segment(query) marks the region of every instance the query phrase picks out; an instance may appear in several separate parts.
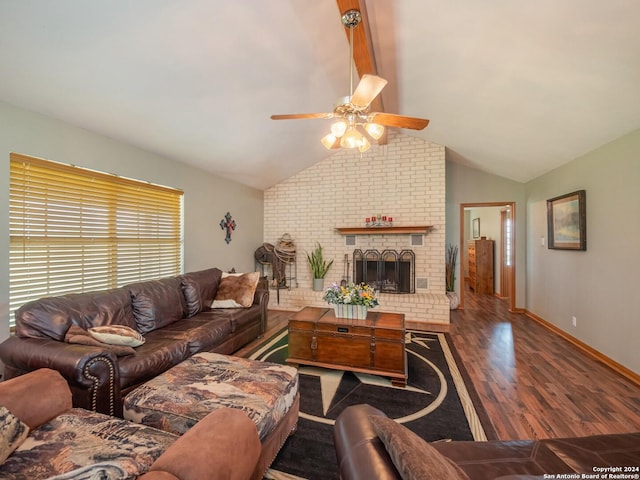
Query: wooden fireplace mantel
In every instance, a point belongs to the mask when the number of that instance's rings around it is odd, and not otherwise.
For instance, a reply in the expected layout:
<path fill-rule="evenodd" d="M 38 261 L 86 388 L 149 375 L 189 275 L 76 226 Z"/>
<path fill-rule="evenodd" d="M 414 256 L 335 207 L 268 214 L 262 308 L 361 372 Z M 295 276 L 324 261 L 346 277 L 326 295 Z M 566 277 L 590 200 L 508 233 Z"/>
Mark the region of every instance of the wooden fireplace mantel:
<path fill-rule="evenodd" d="M 372 235 L 395 234 L 426 234 L 432 226 L 393 226 L 389 227 L 349 227 L 335 228 L 342 235 Z"/>

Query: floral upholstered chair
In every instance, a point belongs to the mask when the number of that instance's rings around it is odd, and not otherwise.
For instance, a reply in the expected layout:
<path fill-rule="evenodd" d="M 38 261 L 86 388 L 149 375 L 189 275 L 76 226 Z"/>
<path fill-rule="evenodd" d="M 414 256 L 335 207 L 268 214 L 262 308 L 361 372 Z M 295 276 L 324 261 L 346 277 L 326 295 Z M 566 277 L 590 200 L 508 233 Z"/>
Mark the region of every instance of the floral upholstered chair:
<path fill-rule="evenodd" d="M 65 380 L 56 370 L 40 369 L 4 382 L 0 384 L 0 479 L 69 479 L 84 480 L 93 479 L 192 480 L 205 478 L 234 479 L 249 479 L 260 456 L 261 446 L 255 425 L 247 416 L 238 410 L 228 409 L 218 410 L 198 423 L 181 437 L 158 429 L 133 423 L 123 419 L 72 407 L 70 390 Z"/>

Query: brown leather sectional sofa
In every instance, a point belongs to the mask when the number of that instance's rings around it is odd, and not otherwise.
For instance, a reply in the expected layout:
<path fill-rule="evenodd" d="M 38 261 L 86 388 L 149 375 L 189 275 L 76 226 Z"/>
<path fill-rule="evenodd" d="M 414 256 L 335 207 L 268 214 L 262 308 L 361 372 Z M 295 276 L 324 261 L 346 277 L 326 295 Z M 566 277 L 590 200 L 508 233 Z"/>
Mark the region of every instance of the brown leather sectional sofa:
<path fill-rule="evenodd" d="M 245 308 L 210 309 L 223 274 L 218 268 L 213 268 L 178 276 L 137 283 L 107 291 L 101 291 L 45 298 L 25 304 L 16 311 L 16 330 L 14 335 L 0 344 L 0 358 L 5 365 L 4 378 L 9 379 L 40 368 L 48 368 L 59 371 L 71 387 L 74 406 L 116 416 L 122 416 L 122 400 L 129 391 L 196 353 L 207 351 L 230 354 L 264 333 L 266 323 L 269 294 L 267 289 L 256 288 L 252 306 Z M 85 329 L 112 324 L 128 326 L 137 330 L 145 337 L 145 343 L 135 348 L 135 354 L 118 356 L 110 349 L 64 342 L 65 336 L 72 324 Z"/>
<path fill-rule="evenodd" d="M 640 462 L 640 433 L 617 434 L 557 439 L 475 442 L 461 441 L 427 443 L 418 438 L 427 448 L 419 444 L 415 451 L 405 448 L 413 442 L 401 429 L 408 430 L 401 425 L 390 427 L 400 433 L 393 437 L 404 445 L 387 445 L 391 440 L 387 435 L 384 442 L 378 434 L 380 427 L 372 422 L 371 417 L 386 417 L 383 412 L 366 404 L 346 408 L 335 422 L 334 441 L 342 480 L 372 479 L 381 480 L 397 480 L 404 478 L 463 480 L 485 480 L 492 479 L 511 480 L 565 478 L 637 478 Z M 398 471 L 397 462 L 403 470 L 403 475 Z"/>

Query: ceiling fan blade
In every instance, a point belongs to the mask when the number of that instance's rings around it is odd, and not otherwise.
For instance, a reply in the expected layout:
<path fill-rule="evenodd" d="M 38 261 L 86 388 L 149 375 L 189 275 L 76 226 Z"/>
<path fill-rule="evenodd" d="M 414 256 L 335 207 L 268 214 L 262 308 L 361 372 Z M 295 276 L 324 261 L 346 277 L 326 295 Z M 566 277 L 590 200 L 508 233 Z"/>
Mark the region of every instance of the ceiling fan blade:
<path fill-rule="evenodd" d="M 404 128 L 408 129 L 421 130 L 428 126 L 429 120 L 425 119 L 394 114 L 383 113 L 379 112 L 373 112 L 369 117 L 372 121 L 378 124 L 390 127 Z"/>
<path fill-rule="evenodd" d="M 374 75 L 366 74 L 363 75 L 352 96 L 351 101 L 352 104 L 358 107 L 367 107 L 378 95 L 387 84 L 387 80 L 381 77 Z"/>
<path fill-rule="evenodd" d="M 333 118 L 334 113 L 311 113 L 307 114 L 289 114 L 271 115 L 271 119 L 275 120 L 298 119 L 304 119 L 327 118 Z"/>

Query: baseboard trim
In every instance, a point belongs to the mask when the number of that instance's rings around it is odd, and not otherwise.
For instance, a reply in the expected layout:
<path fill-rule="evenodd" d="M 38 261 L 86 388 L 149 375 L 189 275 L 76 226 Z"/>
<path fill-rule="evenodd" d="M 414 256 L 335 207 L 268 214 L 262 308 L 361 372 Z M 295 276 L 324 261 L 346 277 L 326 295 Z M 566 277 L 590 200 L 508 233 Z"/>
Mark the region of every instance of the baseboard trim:
<path fill-rule="evenodd" d="M 640 375 L 624 366 L 590 346 L 584 343 L 548 321 L 525 309 L 525 315 L 564 339 L 597 361 L 603 364 L 618 374 L 624 377 L 640 387 Z"/>

